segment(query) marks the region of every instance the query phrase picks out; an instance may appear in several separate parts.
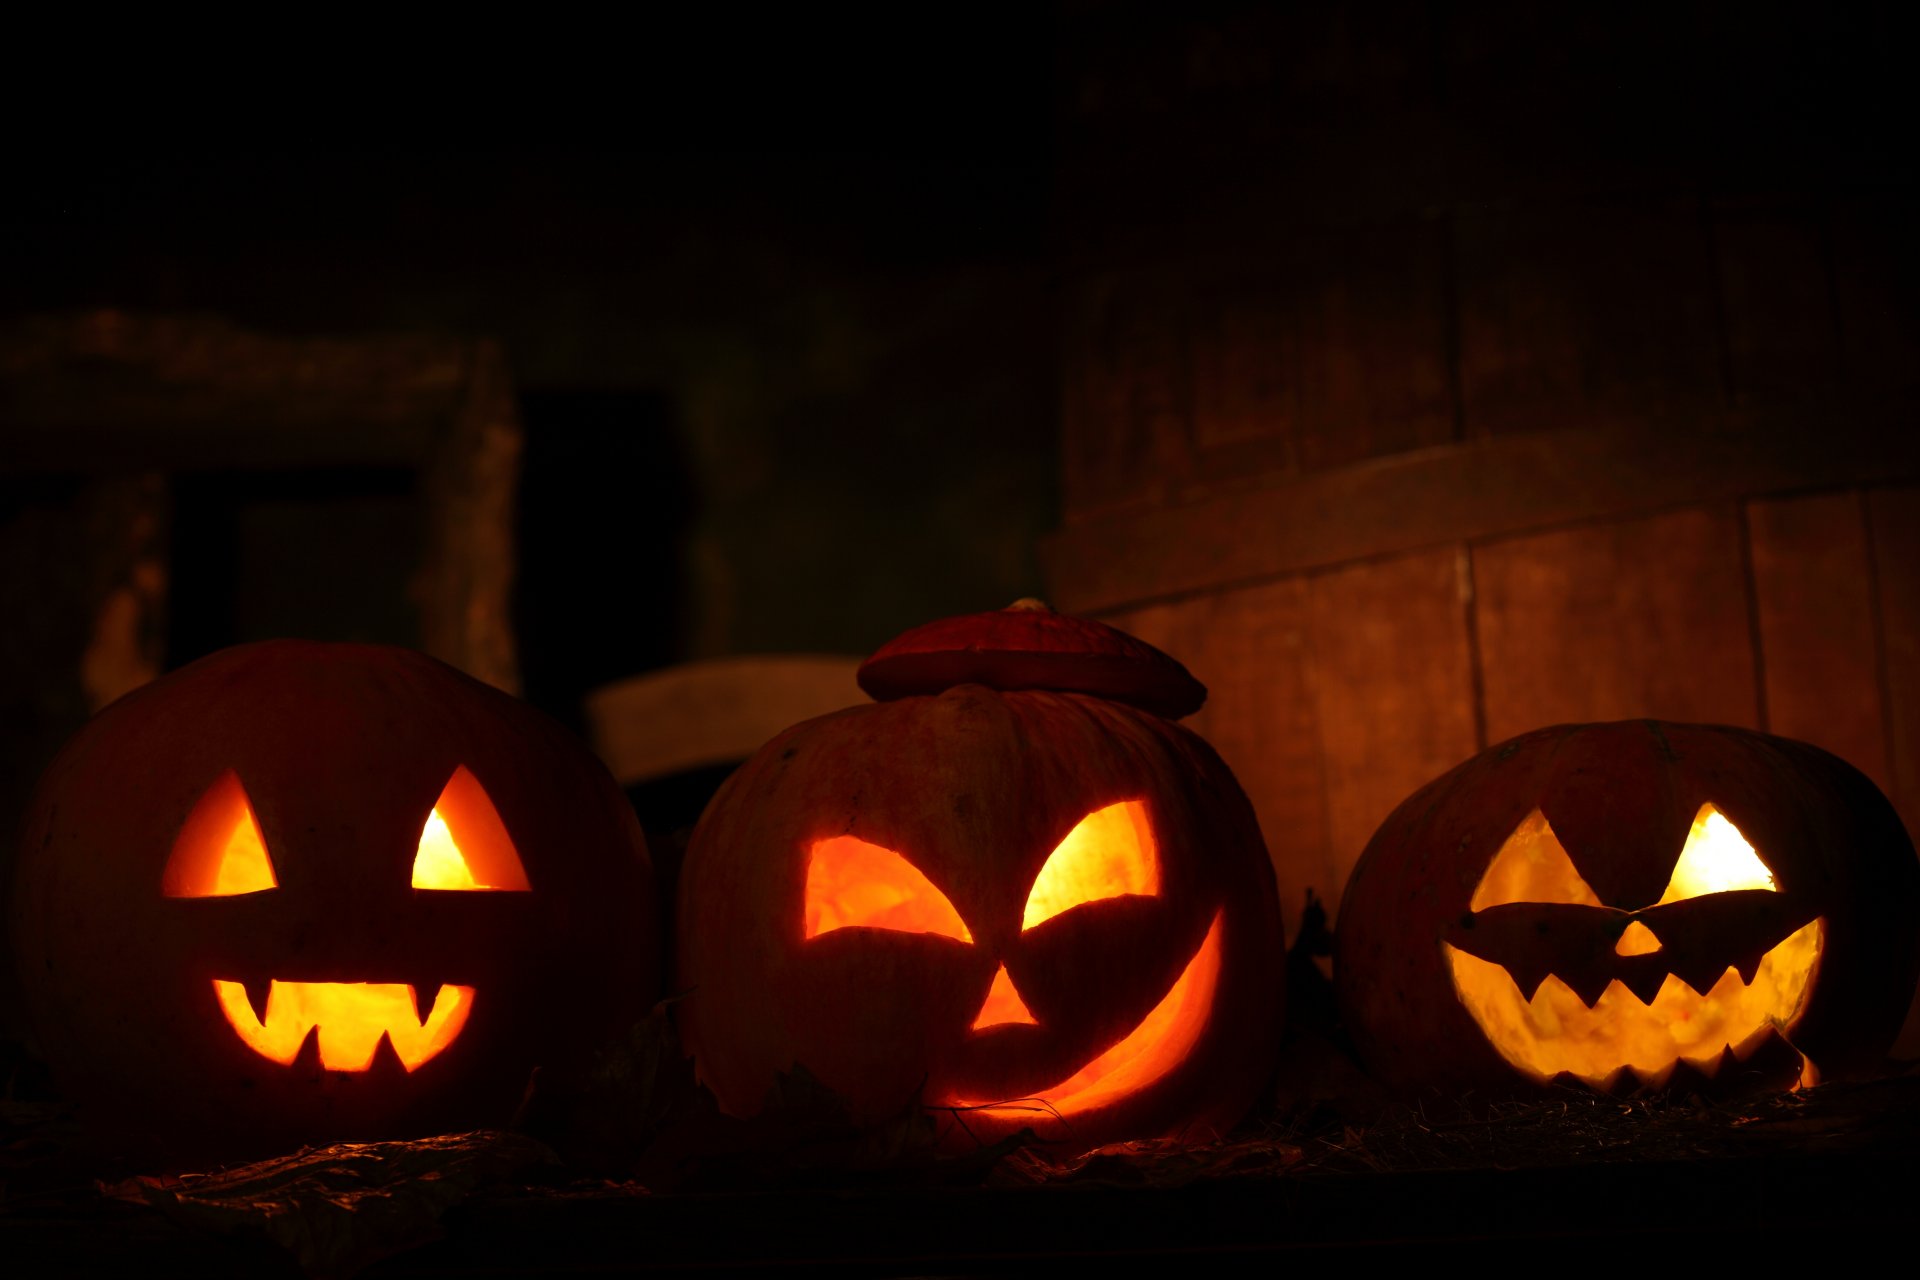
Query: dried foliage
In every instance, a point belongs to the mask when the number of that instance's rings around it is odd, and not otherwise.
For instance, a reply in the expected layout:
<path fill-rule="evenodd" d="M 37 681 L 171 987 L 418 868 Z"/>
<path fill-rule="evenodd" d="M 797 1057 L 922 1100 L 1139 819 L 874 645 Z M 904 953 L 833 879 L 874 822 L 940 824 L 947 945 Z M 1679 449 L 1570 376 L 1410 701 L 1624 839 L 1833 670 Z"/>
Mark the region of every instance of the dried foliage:
<path fill-rule="evenodd" d="M 449 1209 L 486 1214 L 489 1206 L 617 1202 L 680 1193 L 890 1192 L 975 1187 L 990 1193 L 1042 1194 L 1049 1188 L 1180 1188 L 1210 1182 L 1265 1180 L 1298 1188 L 1351 1186 L 1363 1197 L 1382 1175 L 1534 1169 L 1632 1162 L 1709 1170 L 1719 1161 L 1910 1149 L 1920 1137 L 1920 1075 L 1728 1099 L 1681 1094 L 1613 1098 L 1574 1088 L 1525 1102 L 1460 1097 L 1412 1102 L 1387 1096 L 1357 1069 L 1330 1024 L 1294 1028 L 1266 1104 L 1226 1139 L 1192 1146 L 1173 1140 L 1117 1144 L 1085 1152 L 1032 1142 L 1027 1134 L 958 1154 L 938 1144 L 935 1121 L 916 1107 L 870 1129 L 853 1126 L 839 1097 L 801 1069 L 780 1078 L 764 1112 L 747 1121 L 725 1116 L 693 1077 L 664 1004 L 575 1076 L 536 1075 L 512 1133 L 483 1132 L 396 1142 L 336 1145 L 202 1174 L 133 1178 L 95 1184 L 106 1200 L 73 1176 L 86 1162 L 65 1109 L 45 1101 L 12 1101 L 0 1111 L 1 1217 L 55 1213 L 128 1231 L 132 1204 L 150 1207 L 190 1235 L 224 1237 L 231 1247 L 269 1240 L 309 1276 L 342 1275 L 435 1238 Z M 1295 983 L 1312 986 L 1304 967 Z"/>
<path fill-rule="evenodd" d="M 153 1206 L 189 1227 L 228 1234 L 263 1236 L 285 1249 L 309 1276 L 347 1275 L 380 1258 L 436 1238 L 442 1213 L 486 1185 L 523 1181 L 536 1170 L 556 1163 L 551 1151 L 526 1136 L 482 1131 L 408 1141 L 333 1145 L 204 1174 L 136 1178 L 100 1187 L 106 1195 Z"/>

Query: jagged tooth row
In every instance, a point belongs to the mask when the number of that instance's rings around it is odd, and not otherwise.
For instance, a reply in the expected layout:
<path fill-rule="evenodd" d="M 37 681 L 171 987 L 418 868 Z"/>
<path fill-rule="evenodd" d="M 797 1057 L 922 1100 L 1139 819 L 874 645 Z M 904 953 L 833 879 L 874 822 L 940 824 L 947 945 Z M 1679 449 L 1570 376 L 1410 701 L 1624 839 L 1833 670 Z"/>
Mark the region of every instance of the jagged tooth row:
<path fill-rule="evenodd" d="M 1580 975 L 1573 979 L 1560 978 L 1590 1010 L 1613 982 L 1612 976 L 1603 972 Z"/>
<path fill-rule="evenodd" d="M 1669 963 L 1674 975 L 1697 995 L 1705 995 L 1719 982 L 1729 967 L 1723 959 L 1684 957 Z"/>
<path fill-rule="evenodd" d="M 1638 966 L 1636 970 L 1619 981 L 1644 1005 L 1651 1005 L 1654 1001 L 1669 975 L 1659 966 Z"/>
<path fill-rule="evenodd" d="M 1521 961 L 1516 961 L 1514 965 L 1508 966 L 1506 970 L 1509 977 L 1517 986 L 1523 998 L 1529 1001 L 1534 999 L 1540 987 L 1548 977 L 1552 975 L 1550 967 L 1543 962 L 1531 962 L 1527 968 L 1520 968 Z"/>

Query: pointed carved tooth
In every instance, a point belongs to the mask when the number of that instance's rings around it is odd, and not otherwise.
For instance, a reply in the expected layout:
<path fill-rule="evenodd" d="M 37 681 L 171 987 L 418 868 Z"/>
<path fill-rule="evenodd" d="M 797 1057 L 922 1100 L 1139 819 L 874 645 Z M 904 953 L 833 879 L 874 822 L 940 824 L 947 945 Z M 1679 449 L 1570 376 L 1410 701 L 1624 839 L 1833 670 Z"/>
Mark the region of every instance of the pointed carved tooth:
<path fill-rule="evenodd" d="M 407 1069 L 399 1057 L 388 1034 L 383 1032 L 376 1046 L 369 1068 L 370 1073 L 376 1078 L 402 1076 L 407 1075 Z"/>
<path fill-rule="evenodd" d="M 242 985 L 248 1002 L 258 1020 L 263 1027 L 267 1024 L 269 999 L 273 983 L 272 978 L 242 980 Z"/>
<path fill-rule="evenodd" d="M 1662 966 L 1634 966 L 1627 975 L 1619 980 L 1643 1005 L 1651 1006 L 1668 977 Z"/>
<path fill-rule="evenodd" d="M 1636 1091 L 1656 1091 L 1661 1089 L 1674 1079 L 1677 1067 L 1681 1065 L 1677 1060 L 1659 1067 L 1643 1070 L 1636 1068 L 1628 1068 L 1637 1082 L 1638 1087 Z"/>
<path fill-rule="evenodd" d="M 1724 1046 L 1720 1053 L 1696 1063 L 1696 1069 L 1705 1079 L 1710 1081 L 1719 1078 L 1723 1071 L 1737 1060 L 1732 1049 Z"/>
<path fill-rule="evenodd" d="M 318 1077 L 323 1070 L 320 1057 L 319 1036 L 319 1026 L 309 1028 L 290 1066 L 297 1075 L 304 1077 Z"/>
<path fill-rule="evenodd" d="M 1707 960 L 1688 962 L 1674 968 L 1674 975 L 1694 993 L 1703 996 L 1713 989 L 1726 972 L 1727 966 Z"/>
<path fill-rule="evenodd" d="M 1736 962 L 1735 967 L 1743 983 L 1749 986 L 1753 984 L 1757 976 L 1759 968 L 1766 954 L 1764 950 L 1754 952 L 1751 957 L 1745 958 Z"/>
<path fill-rule="evenodd" d="M 1602 970 L 1578 975 L 1571 980 L 1564 975 L 1555 975 L 1568 986 L 1587 1008 L 1591 1009 L 1599 1000 L 1613 980 L 1610 974 Z"/>
<path fill-rule="evenodd" d="M 409 982 L 409 988 L 412 994 L 417 1022 L 424 1025 L 438 998 L 443 984 L 437 981 Z"/>
<path fill-rule="evenodd" d="M 1506 971 L 1523 998 L 1530 1002 L 1535 998 L 1540 987 L 1551 974 L 1547 967 L 1543 966 L 1537 968 L 1527 969 L 1508 967 Z"/>

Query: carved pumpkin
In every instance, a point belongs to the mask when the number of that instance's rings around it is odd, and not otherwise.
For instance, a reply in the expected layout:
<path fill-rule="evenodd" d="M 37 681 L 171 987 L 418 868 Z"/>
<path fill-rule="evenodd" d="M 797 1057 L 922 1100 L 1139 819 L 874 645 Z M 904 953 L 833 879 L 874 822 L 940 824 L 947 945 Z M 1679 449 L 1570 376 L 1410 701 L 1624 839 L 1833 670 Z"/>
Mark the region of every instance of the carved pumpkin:
<path fill-rule="evenodd" d="M 1485 752 L 1425 787 L 1399 806 L 1370 841 L 1345 890 L 1336 938 L 1336 983 L 1342 1014 L 1368 1067 L 1401 1086 L 1522 1090 L 1557 1078 L 1606 1089 L 1706 1083 L 1783 1084 L 1877 1067 L 1898 1030 L 1920 971 L 1920 864 L 1895 812 L 1871 782 L 1841 760 L 1807 744 L 1735 728 L 1635 722 L 1540 729 Z"/>
<path fill-rule="evenodd" d="M 630 808 L 603 768 L 558 726 L 530 707 L 417 653 L 384 647 L 277 641 L 220 651 L 107 707 L 65 748 L 42 780 L 25 832 L 15 891 L 17 956 L 39 1044 L 67 1094 L 138 1129 L 162 1130 L 175 1149 L 254 1147 L 504 1123 L 523 1093 L 531 1067 L 579 1053 L 646 1007 L 658 974 L 656 907 L 644 845 Z"/>
<path fill-rule="evenodd" d="M 888 644 L 862 667 L 861 686 L 883 701 L 807 721 L 775 737 L 728 781 L 702 818 L 686 855 L 679 908 L 679 1017 L 700 1075 L 730 1113 L 757 1112 L 780 1074 L 800 1064 L 845 1098 L 858 1121 L 879 1120 L 920 1100 L 938 1112 L 950 1140 L 986 1139 L 1023 1127 L 1088 1146 L 1128 1137 L 1213 1134 L 1240 1118 L 1270 1071 L 1279 1030 L 1283 944 L 1271 868 L 1248 800 L 1210 747 L 1168 719 L 1197 708 L 1205 692 L 1173 659 L 1111 628 L 1023 602 L 1010 610 L 931 623 Z"/>

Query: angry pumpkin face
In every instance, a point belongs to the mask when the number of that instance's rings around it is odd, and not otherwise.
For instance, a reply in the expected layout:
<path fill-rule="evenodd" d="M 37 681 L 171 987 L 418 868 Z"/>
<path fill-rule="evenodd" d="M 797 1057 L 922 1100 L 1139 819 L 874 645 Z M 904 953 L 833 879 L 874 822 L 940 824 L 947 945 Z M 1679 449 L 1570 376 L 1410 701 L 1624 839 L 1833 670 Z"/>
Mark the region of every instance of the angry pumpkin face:
<path fill-rule="evenodd" d="M 1270 1066 L 1278 1022 L 1281 939 L 1270 869 L 1245 797 L 1201 740 L 1161 718 L 1104 697 L 971 684 L 841 712 L 788 729 L 743 766 L 711 804 L 690 845 L 681 888 L 680 1019 L 702 1078 L 731 1112 L 758 1111 L 779 1074 L 800 1064 L 845 1098 L 859 1120 L 875 1121 L 918 1101 L 935 1110 L 957 1142 L 1030 1126 L 1045 1137 L 1094 1145 L 1117 1138 L 1217 1131 L 1239 1118 Z"/>
<path fill-rule="evenodd" d="M 1730 728 L 1632 722 L 1540 730 L 1478 756 L 1411 797 L 1382 825 L 1356 868 L 1341 907 L 1336 976 L 1343 1014 L 1370 1066 L 1394 1082 L 1486 1089 L 1567 1079 L 1601 1089 L 1665 1086 L 1681 1075 L 1690 1083 L 1783 1084 L 1872 1067 L 1895 1035 L 1919 966 L 1920 868 L 1892 807 L 1858 771 L 1809 745 Z"/>
<path fill-rule="evenodd" d="M 1515 1067 L 1544 1081 L 1565 1073 L 1597 1088 L 1610 1089 L 1624 1070 L 1644 1084 L 1661 1084 L 1680 1061 L 1716 1065 L 1725 1050 L 1744 1063 L 1769 1036 L 1791 1038 L 1816 977 L 1825 926 L 1803 901 L 1782 893 L 1772 873 L 1730 820 L 1708 803 L 1696 815 L 1660 899 L 1632 911 L 1606 905 L 1582 878 L 1541 812 L 1532 813 L 1500 848 L 1464 916 L 1443 946 L 1458 995 L 1492 1045 Z"/>
<path fill-rule="evenodd" d="M 652 994 L 657 936 L 650 871 L 632 810 L 597 762 L 540 713 L 420 655 L 397 649 L 280 641 L 223 651 L 136 692 L 99 714 L 42 779 L 17 877 L 16 936 L 37 1037 L 65 1093 L 136 1131 L 157 1131 L 173 1150 L 231 1151 L 340 1137 L 390 1136 L 506 1120 L 536 1064 L 567 1061 L 643 1010 Z"/>

